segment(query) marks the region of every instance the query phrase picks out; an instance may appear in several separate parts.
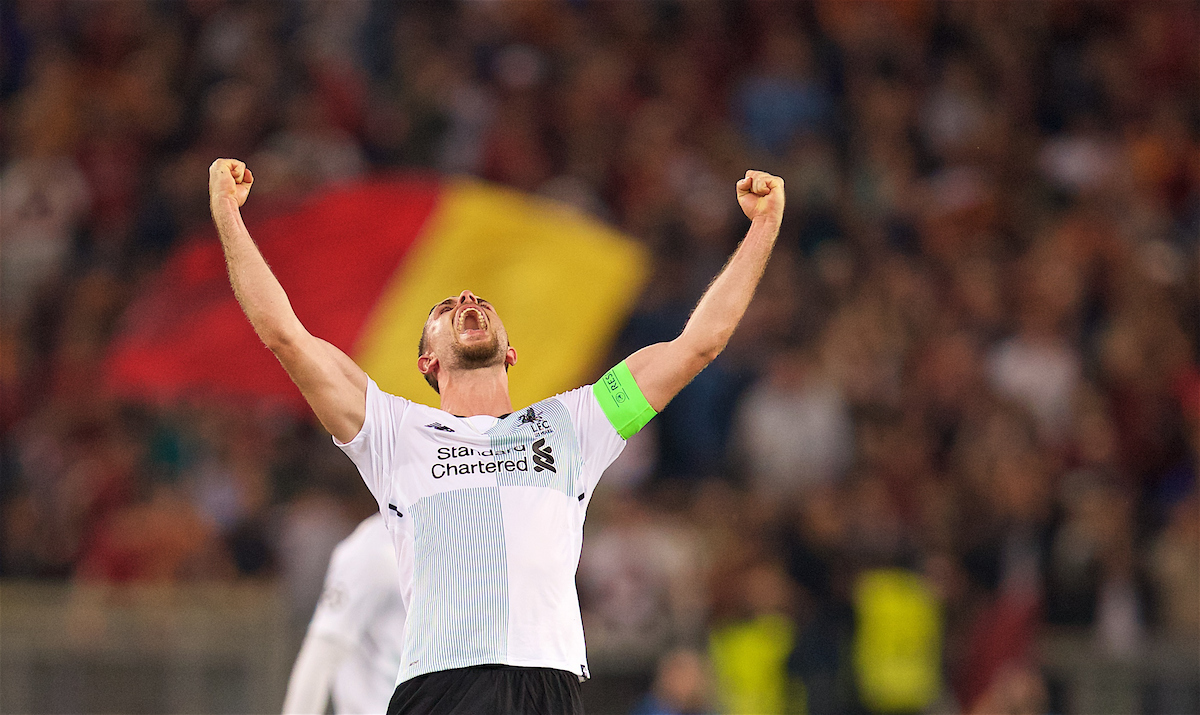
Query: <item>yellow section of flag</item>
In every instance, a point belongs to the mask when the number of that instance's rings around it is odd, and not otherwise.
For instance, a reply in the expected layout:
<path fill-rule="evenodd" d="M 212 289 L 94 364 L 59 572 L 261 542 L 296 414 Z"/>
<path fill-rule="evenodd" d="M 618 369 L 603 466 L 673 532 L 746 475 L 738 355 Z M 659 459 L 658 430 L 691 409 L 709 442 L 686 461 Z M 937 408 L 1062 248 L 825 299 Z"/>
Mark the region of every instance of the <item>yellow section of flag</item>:
<path fill-rule="evenodd" d="M 615 230 L 560 203 L 476 181 L 457 179 L 446 182 L 439 202 L 414 245 L 376 305 L 353 352 L 356 360 L 384 391 L 436 407 L 439 399 L 416 369 L 417 343 L 431 306 L 467 288 L 491 302 L 503 320 L 519 360 L 509 373 L 514 409 L 579 385 L 608 366 L 599 364 L 607 355 L 611 341 L 631 310 L 648 275 L 646 250 Z"/>

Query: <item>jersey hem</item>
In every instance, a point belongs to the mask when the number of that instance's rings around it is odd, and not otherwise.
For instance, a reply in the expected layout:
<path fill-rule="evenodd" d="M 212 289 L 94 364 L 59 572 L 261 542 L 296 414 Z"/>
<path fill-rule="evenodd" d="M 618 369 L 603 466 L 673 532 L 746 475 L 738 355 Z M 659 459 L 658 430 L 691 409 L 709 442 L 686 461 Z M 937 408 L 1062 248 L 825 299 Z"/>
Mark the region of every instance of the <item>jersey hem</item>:
<path fill-rule="evenodd" d="M 442 671 L 485 665 L 499 665 L 519 667 L 544 668 L 550 668 L 564 671 L 576 675 L 582 681 L 590 678 L 590 674 L 585 661 L 578 663 L 570 664 L 558 661 L 539 659 L 472 659 L 452 660 L 437 668 L 426 669 L 418 669 L 408 675 L 397 679 L 397 685 L 420 676 Z"/>

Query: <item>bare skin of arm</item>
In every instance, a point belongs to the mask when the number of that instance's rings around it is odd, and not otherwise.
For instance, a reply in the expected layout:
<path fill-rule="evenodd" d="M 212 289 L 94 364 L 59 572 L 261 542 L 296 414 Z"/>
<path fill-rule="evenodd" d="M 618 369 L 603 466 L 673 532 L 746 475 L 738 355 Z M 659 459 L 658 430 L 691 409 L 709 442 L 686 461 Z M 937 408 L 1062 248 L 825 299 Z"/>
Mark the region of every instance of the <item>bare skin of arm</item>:
<path fill-rule="evenodd" d="M 737 200 L 751 222 L 751 228 L 724 268 L 703 295 L 678 338 L 641 349 L 627 358 L 626 363 L 638 386 L 651 406 L 658 412 L 724 349 L 746 310 L 762 276 L 778 235 L 785 202 L 784 183 L 781 178 L 760 171 L 750 171 L 737 184 Z"/>
<path fill-rule="evenodd" d="M 348 442 L 359 432 L 365 420 L 365 402 L 367 375 L 340 349 L 310 334 L 295 314 L 285 292 L 261 254 L 243 223 L 240 210 L 247 198 L 253 182 L 253 175 L 243 162 L 232 159 L 218 159 L 210 167 L 210 209 L 223 247 L 231 284 L 238 302 L 263 343 L 273 352 L 303 395 L 324 427 L 339 441 Z"/>

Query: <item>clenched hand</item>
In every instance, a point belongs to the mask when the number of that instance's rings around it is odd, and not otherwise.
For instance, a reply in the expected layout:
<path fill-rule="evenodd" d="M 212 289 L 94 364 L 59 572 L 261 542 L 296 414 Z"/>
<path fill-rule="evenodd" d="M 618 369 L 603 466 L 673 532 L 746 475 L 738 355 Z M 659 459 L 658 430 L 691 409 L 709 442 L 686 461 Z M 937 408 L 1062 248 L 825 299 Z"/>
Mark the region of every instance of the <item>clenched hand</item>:
<path fill-rule="evenodd" d="M 244 162 L 234 159 L 221 158 L 214 161 L 210 168 L 210 179 L 209 184 L 210 202 L 216 202 L 220 197 L 233 197 L 240 208 L 247 198 L 253 184 L 253 175 Z"/>
<path fill-rule="evenodd" d="M 746 216 L 752 220 L 761 217 L 772 220 L 777 226 L 782 219 L 785 203 L 784 182 L 782 178 L 761 171 L 749 170 L 743 179 L 737 182 L 736 188 L 738 202 Z"/>

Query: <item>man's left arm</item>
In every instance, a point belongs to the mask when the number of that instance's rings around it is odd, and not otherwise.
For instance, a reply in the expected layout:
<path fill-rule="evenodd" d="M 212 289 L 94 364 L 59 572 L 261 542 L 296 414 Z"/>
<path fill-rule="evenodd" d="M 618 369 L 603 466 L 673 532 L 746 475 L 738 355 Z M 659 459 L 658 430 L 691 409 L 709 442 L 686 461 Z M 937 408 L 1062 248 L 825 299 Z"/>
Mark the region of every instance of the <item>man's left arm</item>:
<path fill-rule="evenodd" d="M 681 334 L 674 340 L 645 347 L 629 356 L 625 363 L 636 385 L 654 412 L 658 412 L 724 349 L 745 312 L 761 278 L 777 238 L 785 204 L 784 181 L 780 178 L 761 171 L 749 171 L 736 185 L 738 203 L 751 222 L 750 229 L 729 261 L 701 298 Z"/>
<path fill-rule="evenodd" d="M 320 715 L 325 713 L 337 672 L 352 647 L 341 639 L 315 632 L 310 628 L 306 635 L 290 676 L 282 711 L 283 715 Z"/>

